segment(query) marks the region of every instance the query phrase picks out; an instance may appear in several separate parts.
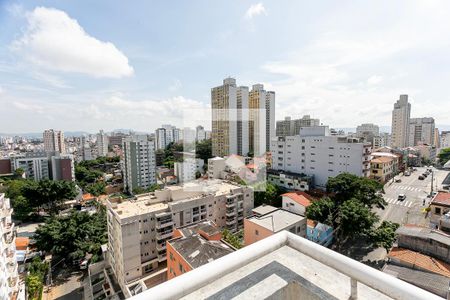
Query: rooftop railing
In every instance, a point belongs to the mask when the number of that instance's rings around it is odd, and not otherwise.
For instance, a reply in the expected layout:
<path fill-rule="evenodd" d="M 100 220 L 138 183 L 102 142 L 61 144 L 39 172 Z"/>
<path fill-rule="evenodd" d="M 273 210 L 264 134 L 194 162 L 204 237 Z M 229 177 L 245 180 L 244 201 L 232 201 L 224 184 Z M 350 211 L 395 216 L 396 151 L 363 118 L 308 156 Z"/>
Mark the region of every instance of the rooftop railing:
<path fill-rule="evenodd" d="M 358 299 L 358 282 L 391 298 L 401 300 L 417 300 L 421 299 L 436 300 L 441 298 L 424 290 L 354 260 L 308 240 L 288 232 L 283 231 L 232 253 L 159 285 L 133 297 L 132 300 L 163 299 L 178 299 L 195 291 L 272 252 L 284 246 L 288 246 L 313 259 L 340 272 L 350 278 L 349 283 L 351 294 L 351 299 Z"/>

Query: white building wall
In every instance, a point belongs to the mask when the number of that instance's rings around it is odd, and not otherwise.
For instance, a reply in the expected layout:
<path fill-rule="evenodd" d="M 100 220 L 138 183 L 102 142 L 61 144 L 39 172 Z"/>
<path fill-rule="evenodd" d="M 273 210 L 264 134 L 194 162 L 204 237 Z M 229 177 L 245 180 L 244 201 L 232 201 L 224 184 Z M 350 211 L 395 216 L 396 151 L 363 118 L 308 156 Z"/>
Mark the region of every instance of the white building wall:
<path fill-rule="evenodd" d="M 288 211 L 305 216 L 306 210 L 306 208 L 302 205 L 301 205 L 290 198 L 285 196 L 283 196 L 282 199 L 282 208 Z"/>

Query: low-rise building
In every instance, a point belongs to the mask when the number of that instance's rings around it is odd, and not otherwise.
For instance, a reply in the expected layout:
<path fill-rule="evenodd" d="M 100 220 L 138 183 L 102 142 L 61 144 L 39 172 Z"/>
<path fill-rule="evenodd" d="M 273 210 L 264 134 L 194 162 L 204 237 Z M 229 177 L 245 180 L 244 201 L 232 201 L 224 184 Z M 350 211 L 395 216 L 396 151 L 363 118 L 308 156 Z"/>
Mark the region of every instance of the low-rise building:
<path fill-rule="evenodd" d="M 318 222 L 311 220 L 307 219 L 307 233 L 306 235 L 307 239 L 326 247 L 330 246 L 333 241 L 333 229 L 331 226 Z"/>
<path fill-rule="evenodd" d="M 167 279 L 169 280 L 175 277 L 190 271 L 201 266 L 233 252 L 234 250 L 231 246 L 221 241 L 221 232 L 217 226 L 211 221 L 206 221 L 176 229 L 173 234 L 174 238 L 167 241 L 167 253 L 166 257 L 167 265 Z"/>
<path fill-rule="evenodd" d="M 436 226 L 438 225 L 441 219 L 441 217 L 450 212 L 450 192 L 438 192 L 432 199 L 430 202 L 430 207 L 431 217 L 430 222 Z M 446 220 L 443 220 L 444 224 L 444 227 L 447 227 L 445 221 Z"/>
<path fill-rule="evenodd" d="M 280 195 L 282 196 L 282 208 L 288 211 L 304 216 L 306 215 L 306 209 L 311 205 L 312 197 L 304 192 L 298 191 L 294 191 L 296 192 L 291 192 Z"/>
<path fill-rule="evenodd" d="M 257 215 L 244 219 L 244 244 L 247 246 L 268 237 L 281 231 L 286 230 L 302 237 L 306 237 L 306 218 L 300 215 L 281 209 L 272 211 L 265 214 Z"/>
<path fill-rule="evenodd" d="M 283 188 L 290 190 L 308 191 L 312 188 L 314 180 L 313 175 L 309 175 L 280 171 L 269 169 L 267 172 L 267 178 L 268 182 Z"/>
<path fill-rule="evenodd" d="M 383 184 L 387 182 L 395 176 L 395 172 L 396 168 L 393 158 L 384 156 L 376 156 L 371 160 L 370 165 L 371 169 L 371 173 L 370 177 L 378 181 Z"/>

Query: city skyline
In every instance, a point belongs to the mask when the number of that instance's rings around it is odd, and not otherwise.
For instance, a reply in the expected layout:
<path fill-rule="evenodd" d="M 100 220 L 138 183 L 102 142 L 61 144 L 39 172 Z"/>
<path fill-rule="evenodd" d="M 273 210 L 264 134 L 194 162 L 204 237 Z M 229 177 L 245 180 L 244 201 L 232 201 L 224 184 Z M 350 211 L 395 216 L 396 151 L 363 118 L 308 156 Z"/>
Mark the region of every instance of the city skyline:
<path fill-rule="evenodd" d="M 0 36 L 0 105 L 1 131 L 7 133 L 40 132 L 48 128 L 94 132 L 125 128 L 150 132 L 166 122 L 181 127 L 180 119 L 184 109 L 208 109 L 210 105 L 210 90 L 229 75 L 248 87 L 257 82 L 277 93 L 276 121 L 288 116 L 295 118 L 308 114 L 335 128 L 353 128 L 362 123 L 390 124 L 392 103 L 402 94 L 408 94 L 413 108 L 412 117 L 433 116 L 438 126 L 448 124 L 449 107 L 446 92 L 446 79 L 450 77 L 446 54 L 450 44 L 440 37 L 447 35 L 449 17 L 444 2 L 408 2 L 408 7 L 401 3 L 379 2 L 375 4 L 325 3 L 321 4 L 297 3 L 281 6 L 272 1 L 255 2 L 247 1 L 230 6 L 225 3 L 211 5 L 200 1 L 174 7 L 160 3 L 152 4 L 144 3 L 131 7 L 117 2 L 114 6 L 99 2 L 100 13 L 88 3 L 47 1 L 34 2 L 4 1 L 0 6 L 0 25 L 3 30 Z M 198 125 L 193 115 L 191 128 Z M 66 43 L 56 43 L 63 36 Z M 178 22 L 166 22 L 176 18 Z M 415 32 L 414 38 L 407 32 Z M 208 130 L 210 124 L 203 124 Z"/>

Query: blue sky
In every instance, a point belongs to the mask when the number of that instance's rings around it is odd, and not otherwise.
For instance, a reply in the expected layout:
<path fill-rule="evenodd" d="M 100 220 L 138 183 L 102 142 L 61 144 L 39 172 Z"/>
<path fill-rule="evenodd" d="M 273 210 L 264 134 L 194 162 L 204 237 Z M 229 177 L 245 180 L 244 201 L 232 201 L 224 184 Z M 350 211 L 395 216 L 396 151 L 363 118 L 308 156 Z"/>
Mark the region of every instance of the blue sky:
<path fill-rule="evenodd" d="M 447 88 L 450 78 L 450 3 L 446 1 L 262 1 L 135 1 L 76 1 L 0 1 L 0 132 L 39 132 L 46 128 L 95 132 L 102 129 L 130 128 L 141 131 L 152 131 L 164 123 L 195 125 L 199 123 L 208 126 L 205 116 L 193 116 L 182 122 L 183 112 L 189 109 L 209 109 L 210 88 L 219 85 L 226 76 L 234 76 L 240 85 L 264 84 L 267 89 L 276 91 L 276 114 L 278 120 L 289 114 L 293 117 L 309 114 L 334 127 L 354 127 L 363 122 L 390 125 L 392 107 L 399 94 L 405 93 L 411 96 L 413 117 L 433 116 L 438 124 L 450 124 L 450 101 Z"/>

